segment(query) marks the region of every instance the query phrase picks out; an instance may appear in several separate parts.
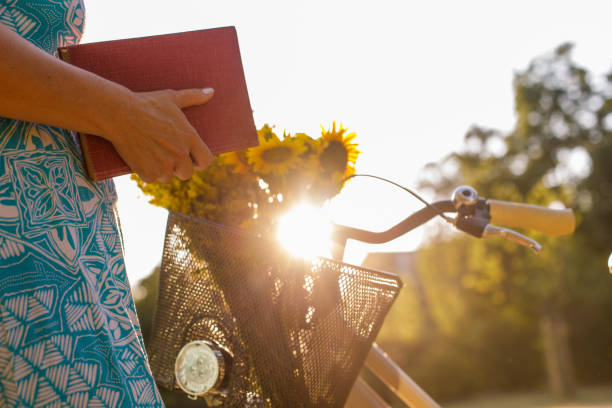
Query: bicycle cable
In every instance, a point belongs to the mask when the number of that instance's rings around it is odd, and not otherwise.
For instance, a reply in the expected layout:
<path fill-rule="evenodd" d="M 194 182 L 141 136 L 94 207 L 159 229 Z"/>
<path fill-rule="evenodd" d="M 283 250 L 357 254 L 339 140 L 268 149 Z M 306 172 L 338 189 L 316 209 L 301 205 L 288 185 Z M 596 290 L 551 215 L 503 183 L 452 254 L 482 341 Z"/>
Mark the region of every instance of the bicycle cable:
<path fill-rule="evenodd" d="M 420 201 L 428 207 L 432 209 L 435 213 L 446 221 L 454 225 L 454 219 L 447 216 L 437 208 L 424 199 L 418 194 L 409 188 L 390 180 L 383 177 L 378 176 L 369 174 L 354 174 L 344 178 L 343 183 L 348 180 L 352 178 L 359 177 L 368 177 L 376 179 L 387 182 L 397 187 L 398 187 L 411 194 Z"/>

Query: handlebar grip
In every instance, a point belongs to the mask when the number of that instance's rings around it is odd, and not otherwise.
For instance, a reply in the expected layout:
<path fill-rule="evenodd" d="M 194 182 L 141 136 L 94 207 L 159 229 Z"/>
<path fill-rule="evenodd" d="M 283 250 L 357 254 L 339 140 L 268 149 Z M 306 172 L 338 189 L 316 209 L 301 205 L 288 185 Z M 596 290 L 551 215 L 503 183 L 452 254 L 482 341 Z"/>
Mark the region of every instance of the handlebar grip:
<path fill-rule="evenodd" d="M 495 200 L 487 200 L 491 217 L 492 224 L 536 230 L 548 235 L 555 236 L 560 236 L 572 234 L 575 228 L 575 218 L 572 209 L 552 209 L 535 205 L 510 202 Z"/>

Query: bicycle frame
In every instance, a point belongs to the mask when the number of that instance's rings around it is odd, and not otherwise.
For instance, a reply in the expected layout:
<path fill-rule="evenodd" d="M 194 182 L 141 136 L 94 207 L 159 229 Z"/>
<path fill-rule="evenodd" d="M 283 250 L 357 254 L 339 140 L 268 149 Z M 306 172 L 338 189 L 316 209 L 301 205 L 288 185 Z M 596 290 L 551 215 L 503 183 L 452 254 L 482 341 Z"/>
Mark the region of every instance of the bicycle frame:
<path fill-rule="evenodd" d="M 401 400 L 412 408 L 439 408 L 438 404 L 415 382 L 383 351 L 374 343 L 366 359 L 365 366 L 380 380 Z M 383 399 L 360 377 L 359 377 L 350 394 L 345 406 L 349 408 L 368 408 L 389 407 Z"/>

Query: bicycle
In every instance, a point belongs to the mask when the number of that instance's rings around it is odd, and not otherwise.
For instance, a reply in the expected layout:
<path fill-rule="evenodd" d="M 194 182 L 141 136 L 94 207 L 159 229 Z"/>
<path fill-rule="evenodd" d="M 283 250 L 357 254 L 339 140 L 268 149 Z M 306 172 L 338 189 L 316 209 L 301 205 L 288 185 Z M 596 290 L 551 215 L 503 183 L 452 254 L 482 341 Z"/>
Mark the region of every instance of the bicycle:
<path fill-rule="evenodd" d="M 385 316 L 401 287 L 401 281 L 397 275 L 341 263 L 347 240 L 353 239 L 369 243 L 382 243 L 395 239 L 439 215 L 461 231 L 481 238 L 504 237 L 538 252 L 542 247 L 529 237 L 493 223 L 539 231 L 554 236 L 573 233 L 575 222 L 572 210 L 556 210 L 538 206 L 483 199 L 472 187 L 462 186 L 455 190 L 451 199 L 428 203 L 421 209 L 386 231 L 374 232 L 334 224 L 332 259 L 302 260 L 290 257 L 269 240 L 255 238 L 238 230 L 171 212 L 168 220 L 157 309 L 155 313 L 152 344 L 149 350 L 151 367 L 159 384 L 170 389 L 180 389 L 194 398 L 203 397 L 210 406 L 254 406 L 269 407 L 346 406 L 352 408 L 389 407 L 358 374 L 364 364 L 405 403 L 414 408 L 435 408 L 438 404 L 373 343 Z"/>

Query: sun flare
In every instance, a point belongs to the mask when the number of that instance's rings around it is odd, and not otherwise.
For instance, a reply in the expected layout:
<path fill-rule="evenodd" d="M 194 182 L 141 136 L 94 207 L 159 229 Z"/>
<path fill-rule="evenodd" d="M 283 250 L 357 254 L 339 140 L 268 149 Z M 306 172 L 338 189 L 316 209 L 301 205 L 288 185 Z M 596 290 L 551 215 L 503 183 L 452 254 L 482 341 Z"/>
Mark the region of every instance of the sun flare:
<path fill-rule="evenodd" d="M 331 223 L 325 217 L 322 210 L 306 204 L 303 204 L 296 207 L 284 216 L 280 218 L 277 237 L 284 248 L 295 256 L 310 259 L 318 256 L 331 257 Z"/>

